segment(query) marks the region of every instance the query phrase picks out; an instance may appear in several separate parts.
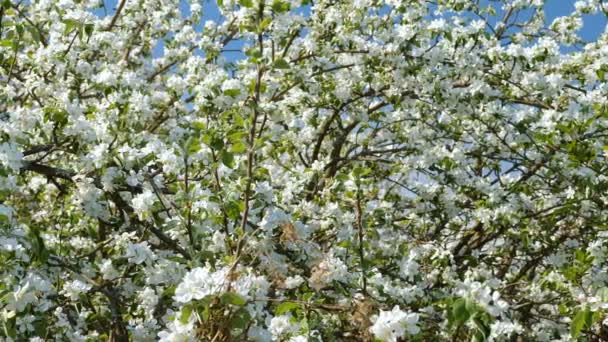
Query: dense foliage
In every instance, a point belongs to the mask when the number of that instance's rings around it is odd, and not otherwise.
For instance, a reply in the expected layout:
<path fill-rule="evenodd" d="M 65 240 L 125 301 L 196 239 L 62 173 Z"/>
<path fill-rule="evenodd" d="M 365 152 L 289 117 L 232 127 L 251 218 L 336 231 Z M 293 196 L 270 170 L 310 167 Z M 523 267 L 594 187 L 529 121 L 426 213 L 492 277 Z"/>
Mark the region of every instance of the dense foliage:
<path fill-rule="evenodd" d="M 608 341 L 608 163 L 604 150 L 608 144 L 608 32 L 589 43 L 577 36 L 586 14 L 604 15 L 601 0 L 576 1 L 574 13 L 546 22 L 542 0 L 473 1 L 469 0 L 219 0 L 219 16 L 206 16 L 217 4 L 168 0 L 124 0 L 106 5 L 100 0 L 3 0 L 0 13 L 0 340 L 13 341 L 244 341 Z"/>

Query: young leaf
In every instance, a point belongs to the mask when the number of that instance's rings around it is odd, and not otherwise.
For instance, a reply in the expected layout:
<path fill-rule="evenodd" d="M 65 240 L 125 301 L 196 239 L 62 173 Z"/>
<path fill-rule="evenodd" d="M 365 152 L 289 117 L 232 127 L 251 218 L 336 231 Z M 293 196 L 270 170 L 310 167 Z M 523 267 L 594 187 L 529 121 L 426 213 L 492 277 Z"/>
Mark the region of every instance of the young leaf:
<path fill-rule="evenodd" d="M 459 325 L 465 322 L 469 319 L 470 315 L 469 311 L 467 309 L 467 301 L 463 298 L 458 298 L 452 305 L 452 313 L 454 320 L 457 325 Z"/>
<path fill-rule="evenodd" d="M 281 315 L 301 307 L 300 306 L 300 304 L 293 302 L 283 302 L 276 307 L 275 311 L 275 315 Z"/>
<path fill-rule="evenodd" d="M 587 308 L 578 311 L 572 320 L 570 329 L 571 331 L 571 336 L 576 339 L 584 329 L 589 328 L 592 324 L 592 317 L 593 313 Z"/>
<path fill-rule="evenodd" d="M 187 324 L 189 320 L 193 309 L 191 305 L 184 305 L 186 306 L 182 307 L 181 314 L 179 318 L 180 323 L 185 324 Z"/>
<path fill-rule="evenodd" d="M 290 5 L 288 2 L 280 0 L 274 0 L 271 6 L 274 12 L 279 13 L 283 13 L 289 11 L 290 7 Z"/>
<path fill-rule="evenodd" d="M 234 155 L 231 153 L 225 150 L 224 149 L 221 153 L 221 159 L 223 164 L 229 168 L 234 168 Z"/>
<path fill-rule="evenodd" d="M 277 59 L 273 64 L 274 68 L 279 69 L 288 69 L 290 66 L 288 62 L 284 59 Z"/>
<path fill-rule="evenodd" d="M 238 3 L 242 6 L 247 8 L 251 8 L 253 5 L 253 1 L 251 0 L 239 0 Z"/>
<path fill-rule="evenodd" d="M 230 327 L 233 329 L 237 329 L 242 330 L 246 328 L 251 320 L 251 316 L 248 311 L 244 308 L 241 308 L 241 309 L 235 312 L 230 321 Z"/>
<path fill-rule="evenodd" d="M 245 298 L 238 294 L 233 292 L 227 292 L 223 294 L 222 293 L 221 299 L 222 303 L 227 304 L 239 306 L 244 306 L 247 302 Z"/>

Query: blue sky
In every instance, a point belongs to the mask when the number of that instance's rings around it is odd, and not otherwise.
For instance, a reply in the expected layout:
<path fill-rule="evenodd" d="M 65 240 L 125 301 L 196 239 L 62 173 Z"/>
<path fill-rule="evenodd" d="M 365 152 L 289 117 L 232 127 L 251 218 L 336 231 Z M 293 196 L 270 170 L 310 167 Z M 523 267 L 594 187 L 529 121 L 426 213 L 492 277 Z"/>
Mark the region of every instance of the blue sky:
<path fill-rule="evenodd" d="M 599 13 L 594 15 L 585 15 L 583 18 L 584 24 L 580 34 L 582 38 L 588 41 L 596 40 L 599 35 L 604 31 L 607 22 L 606 15 Z M 573 12 L 575 0 L 547 0 L 545 11 L 546 18 L 549 23 L 557 17 L 567 15 Z"/>

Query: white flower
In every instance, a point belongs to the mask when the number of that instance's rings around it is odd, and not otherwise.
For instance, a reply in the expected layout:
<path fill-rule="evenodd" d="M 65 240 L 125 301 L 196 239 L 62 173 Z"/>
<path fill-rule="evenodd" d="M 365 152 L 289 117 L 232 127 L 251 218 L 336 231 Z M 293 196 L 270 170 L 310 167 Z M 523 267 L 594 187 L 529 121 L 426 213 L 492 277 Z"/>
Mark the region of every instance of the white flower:
<path fill-rule="evenodd" d="M 109 192 L 114 191 L 115 187 L 114 180 L 118 175 L 119 173 L 118 168 L 114 167 L 108 167 L 104 173 L 101 178 L 101 182 L 103 189 L 104 190 Z"/>
<path fill-rule="evenodd" d="M 222 269 L 213 273 L 208 266 L 202 268 L 198 267 L 193 269 L 185 275 L 181 283 L 176 287 L 174 298 L 177 302 L 186 303 L 194 299 L 201 299 L 209 295 L 220 292 L 227 286 L 226 275 L 228 270 Z"/>
<path fill-rule="evenodd" d="M 108 86 L 112 86 L 117 84 L 118 79 L 115 72 L 111 71 L 108 69 L 104 69 L 103 71 L 98 74 L 95 78 L 95 82 Z"/>
<path fill-rule="evenodd" d="M 202 11 L 203 7 L 198 3 L 196 2 L 192 2 L 190 6 L 191 6 L 190 8 L 192 15 L 198 16 L 202 15 Z"/>
<path fill-rule="evenodd" d="M 120 275 L 119 274 L 114 268 L 110 259 L 104 259 L 100 266 L 100 274 L 101 272 L 103 280 L 108 280 L 116 278 Z"/>
<path fill-rule="evenodd" d="M 194 315 L 191 314 L 190 321 L 185 324 L 181 323 L 179 319 L 174 320 L 167 325 L 167 329 L 158 333 L 159 341 L 164 342 L 186 342 L 195 341 L 196 334 L 193 333 L 194 325 Z"/>
<path fill-rule="evenodd" d="M 16 172 L 21 168 L 23 156 L 22 152 L 18 150 L 16 145 L 8 142 L 3 142 L 5 143 L 0 144 L 0 165 L 3 165 Z"/>
<path fill-rule="evenodd" d="M 498 320 L 491 324 L 491 331 L 489 341 L 493 341 L 498 340 L 500 341 L 514 333 L 521 332 L 524 328 L 520 325 L 507 320 Z"/>
<path fill-rule="evenodd" d="M 436 19 L 431 21 L 428 25 L 427 28 L 428 30 L 439 31 L 445 30 L 447 26 L 447 23 L 445 19 L 441 18 L 440 19 Z"/>
<path fill-rule="evenodd" d="M 262 219 L 259 224 L 263 229 L 267 230 L 271 230 L 283 223 L 290 221 L 290 216 L 280 209 L 276 208 L 271 208 Z"/>
<path fill-rule="evenodd" d="M 280 316 L 276 316 L 272 318 L 269 326 L 269 330 L 273 337 L 273 338 L 278 339 L 283 336 L 289 334 L 296 333 L 300 328 L 299 324 L 291 322 L 291 315 L 282 315 Z"/>
<path fill-rule="evenodd" d="M 150 287 L 146 287 L 139 293 L 139 297 L 141 302 L 140 306 L 148 313 L 152 313 L 157 304 L 158 304 L 159 298 L 155 291 L 151 288 Z"/>
<path fill-rule="evenodd" d="M 572 186 L 569 186 L 567 190 L 566 188 L 565 194 L 567 199 L 573 199 L 575 196 L 576 192 Z"/>
<path fill-rule="evenodd" d="M 267 342 L 272 340 L 272 336 L 270 332 L 262 327 L 258 326 L 252 326 L 248 331 L 248 332 L 247 336 L 249 341 L 258 342 Z"/>
<path fill-rule="evenodd" d="M 292 277 L 291 276 L 286 278 L 285 281 L 285 287 L 288 289 L 293 289 L 301 285 L 304 281 L 304 280 L 301 276 L 297 275 Z"/>
<path fill-rule="evenodd" d="M 80 280 L 72 280 L 74 281 L 69 281 L 64 284 L 62 292 L 64 295 L 68 296 L 71 300 L 75 301 L 79 299 L 80 294 L 88 292 L 92 287 L 92 285 L 84 282 Z"/>
<path fill-rule="evenodd" d="M 77 177 L 77 191 L 75 192 L 76 200 L 89 215 L 96 218 L 106 218 L 109 214 L 106 204 L 102 199 L 103 191 L 95 186 L 91 178 Z"/>
<path fill-rule="evenodd" d="M 142 193 L 135 196 L 132 200 L 132 206 L 134 210 L 138 215 L 140 219 L 147 217 L 147 214 L 150 208 L 152 207 L 156 200 L 156 198 L 153 192 L 147 189 L 142 192 Z"/>
<path fill-rule="evenodd" d="M 606 254 L 608 254 L 608 248 L 604 247 L 604 243 L 602 240 L 598 240 L 588 244 L 590 245 L 586 248 L 590 256 L 593 257 L 593 264 L 597 266 L 599 266 L 606 261 Z"/>
<path fill-rule="evenodd" d="M 128 242 L 125 256 L 130 263 L 140 264 L 146 261 L 154 260 L 155 258 L 153 253 L 149 247 L 147 242 L 145 240 L 144 242 L 135 244 Z"/>
<path fill-rule="evenodd" d="M 132 170 L 131 169 L 129 176 L 127 176 L 126 181 L 128 185 L 133 186 L 133 187 L 138 185 L 140 181 L 139 178 L 140 178 L 139 175 Z"/>
<path fill-rule="evenodd" d="M 273 196 L 273 189 L 269 182 L 261 182 L 256 184 L 255 188 L 255 192 L 263 197 L 265 201 L 269 203 L 272 202 Z"/>
<path fill-rule="evenodd" d="M 238 80 L 234 79 L 228 79 L 223 82 L 221 87 L 222 91 L 229 91 L 240 90 L 241 88 L 241 84 Z"/>
<path fill-rule="evenodd" d="M 88 155 L 88 156 L 92 161 L 93 165 L 98 168 L 102 166 L 104 161 L 104 158 L 107 153 L 108 148 L 108 144 L 103 143 L 93 147 Z"/>
<path fill-rule="evenodd" d="M 35 301 L 36 297 L 31 290 L 29 281 L 25 283 L 25 284 L 21 286 L 17 286 L 13 292 L 8 295 L 6 299 L 7 303 L 5 309 L 12 311 L 20 312 L 24 310 L 27 305 Z"/>
<path fill-rule="evenodd" d="M 403 258 L 400 265 L 400 268 L 402 276 L 410 281 L 414 280 L 413 279 L 419 272 L 420 265 L 418 264 L 414 258 L 415 257 L 411 255 L 406 258 Z"/>
<path fill-rule="evenodd" d="M 0 221 L 3 217 L 6 218 L 9 222 L 12 218 L 13 212 L 13 210 L 11 207 L 3 205 L 0 204 Z"/>
<path fill-rule="evenodd" d="M 385 342 L 396 342 L 398 338 L 403 337 L 406 333 L 413 334 L 417 334 L 420 330 L 417 324 L 419 319 L 419 315 L 415 313 L 402 311 L 399 306 L 395 306 L 391 311 L 380 311 L 380 314 L 376 317 L 373 325 L 370 329 L 375 338 L 379 339 Z"/>
<path fill-rule="evenodd" d="M 457 294 L 462 297 L 467 298 L 475 302 L 485 309 L 489 314 L 495 317 L 499 316 L 509 308 L 509 304 L 505 301 L 501 299 L 501 295 L 498 291 L 494 291 L 487 285 L 467 278 L 464 282 L 459 284 L 458 287 Z"/>
<path fill-rule="evenodd" d="M 348 268 L 341 259 L 335 257 L 330 253 L 314 268 L 308 282 L 313 289 L 319 290 L 327 286 L 334 281 L 345 281 L 349 273 Z"/>
<path fill-rule="evenodd" d="M 2 250 L 11 252 L 16 251 L 23 251 L 26 249 L 19 242 L 17 239 L 13 238 L 0 238 L 0 251 Z"/>
<path fill-rule="evenodd" d="M 215 231 L 212 237 L 212 245 L 210 246 L 211 251 L 216 252 L 220 252 L 225 250 L 225 242 L 226 234 L 221 232 L 222 231 Z"/>

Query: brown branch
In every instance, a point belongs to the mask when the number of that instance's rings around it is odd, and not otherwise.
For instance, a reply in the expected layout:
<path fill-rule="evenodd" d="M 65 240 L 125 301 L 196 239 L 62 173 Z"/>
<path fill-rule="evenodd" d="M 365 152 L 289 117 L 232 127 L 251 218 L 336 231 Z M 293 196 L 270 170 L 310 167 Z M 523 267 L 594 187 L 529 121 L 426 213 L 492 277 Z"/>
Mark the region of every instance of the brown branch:
<path fill-rule="evenodd" d="M 28 156 L 34 154 L 36 154 L 42 152 L 47 152 L 53 149 L 55 145 L 51 144 L 46 144 L 44 145 L 38 145 L 34 146 L 28 150 L 24 151 L 23 154 L 24 156 Z"/>
<path fill-rule="evenodd" d="M 358 231 L 358 251 L 360 262 L 361 271 L 362 289 L 363 294 L 367 294 L 367 289 L 366 268 L 364 256 L 364 247 L 363 243 L 364 237 L 364 231 L 362 219 L 361 194 L 361 190 L 357 189 L 356 201 L 355 210 L 356 223 Z"/>
<path fill-rule="evenodd" d="M 106 29 L 106 31 L 108 31 L 112 30 L 116 23 L 126 3 L 126 0 L 121 0 L 121 1 L 111 21 L 109 25 Z"/>
<path fill-rule="evenodd" d="M 188 151 L 189 147 L 185 145 L 184 150 L 184 159 L 183 157 L 185 167 L 184 182 L 186 198 L 186 214 L 187 218 L 186 223 L 186 227 L 190 243 L 195 251 L 197 247 L 193 232 L 192 225 L 192 204 L 189 186 L 189 168 Z"/>
<path fill-rule="evenodd" d="M 59 168 L 52 167 L 35 162 L 27 161 L 22 161 L 23 167 L 22 165 L 21 170 L 34 172 L 53 178 L 59 178 L 67 180 L 73 182 L 73 178 L 76 174 L 75 172 Z"/>

